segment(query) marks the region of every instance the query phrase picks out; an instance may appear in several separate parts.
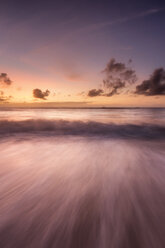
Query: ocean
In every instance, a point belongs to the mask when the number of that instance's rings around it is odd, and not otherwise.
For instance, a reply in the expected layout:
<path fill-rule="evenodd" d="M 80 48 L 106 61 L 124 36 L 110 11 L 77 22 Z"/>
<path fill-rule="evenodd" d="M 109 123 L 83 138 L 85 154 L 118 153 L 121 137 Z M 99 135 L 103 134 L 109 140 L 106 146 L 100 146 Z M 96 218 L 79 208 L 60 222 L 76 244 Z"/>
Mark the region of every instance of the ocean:
<path fill-rule="evenodd" d="M 5 248 L 143 248 L 165 248 L 165 108 L 112 108 L 94 109 L 50 109 L 0 108 L 0 115 L 0 247 Z"/>

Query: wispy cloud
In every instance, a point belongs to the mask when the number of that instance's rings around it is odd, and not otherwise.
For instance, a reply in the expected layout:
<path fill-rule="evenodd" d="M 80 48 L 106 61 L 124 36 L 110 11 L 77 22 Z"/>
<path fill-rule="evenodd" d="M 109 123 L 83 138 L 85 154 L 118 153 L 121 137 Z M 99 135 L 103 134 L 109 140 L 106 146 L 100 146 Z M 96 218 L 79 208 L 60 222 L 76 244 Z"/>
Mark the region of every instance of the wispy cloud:
<path fill-rule="evenodd" d="M 156 14 L 160 12 L 165 11 L 165 8 L 154 8 L 156 9 L 151 9 L 138 13 L 136 13 L 136 14 L 121 18 L 113 20 L 113 21 L 102 22 L 93 24 L 88 26 L 89 27 L 84 28 L 84 31 L 92 31 L 97 30 L 103 28 L 107 28 L 105 27 L 112 26 L 118 24 L 127 22 L 133 20 L 139 19 L 145 17 L 155 14 Z"/>
<path fill-rule="evenodd" d="M 4 92 L 1 90 L 0 91 L 0 102 L 7 102 L 7 103 L 11 100 L 12 96 L 5 96 Z"/>

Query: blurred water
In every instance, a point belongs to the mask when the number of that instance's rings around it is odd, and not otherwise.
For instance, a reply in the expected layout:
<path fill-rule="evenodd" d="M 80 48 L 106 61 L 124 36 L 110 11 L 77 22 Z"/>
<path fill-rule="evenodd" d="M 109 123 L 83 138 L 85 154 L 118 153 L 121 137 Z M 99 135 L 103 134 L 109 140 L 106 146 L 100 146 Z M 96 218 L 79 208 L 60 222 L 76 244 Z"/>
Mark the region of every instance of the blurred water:
<path fill-rule="evenodd" d="M 0 111 L 0 121 L 5 119 L 10 120 L 16 120 L 21 121 L 30 119 L 37 120 L 35 119 L 54 120 L 69 120 L 73 121 L 77 120 L 84 121 L 95 121 L 107 123 L 107 122 L 120 123 L 133 123 L 137 124 L 140 123 L 144 123 L 165 124 L 165 108 L 154 108 L 132 109 L 128 108 L 122 109 L 43 109 L 39 109 L 13 108 L 11 111 L 11 108 L 7 109 L 2 108 Z"/>
<path fill-rule="evenodd" d="M 0 127 L 1 133 L 8 131 L 8 135 L 0 135 L 0 148 L 1 152 L 0 169 L 0 247 L 7 248 L 37 248 L 117 248 L 165 248 L 165 147 L 164 124 L 164 110 L 132 110 L 60 110 L 17 110 L 0 112 Z M 151 135 L 154 129 L 150 129 L 150 139 L 144 134 L 149 131 L 146 127 L 154 127 L 159 124 L 159 134 Z M 132 137 L 126 129 L 123 136 L 123 127 L 134 128 Z M 116 132 L 120 135 L 101 135 L 105 128 L 110 133 Z M 81 132 L 69 132 L 79 128 Z M 80 126 L 75 125 L 79 119 Z M 68 121 L 66 125 L 61 119 Z M 84 131 L 88 128 L 88 132 Z"/>

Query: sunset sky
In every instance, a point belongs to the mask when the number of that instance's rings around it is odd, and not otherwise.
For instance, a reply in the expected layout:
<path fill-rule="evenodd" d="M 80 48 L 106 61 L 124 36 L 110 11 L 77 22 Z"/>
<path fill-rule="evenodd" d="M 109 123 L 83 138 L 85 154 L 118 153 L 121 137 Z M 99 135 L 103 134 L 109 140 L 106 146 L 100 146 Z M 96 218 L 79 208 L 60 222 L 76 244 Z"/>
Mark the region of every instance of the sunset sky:
<path fill-rule="evenodd" d="M 73 0 L 69 1 L 65 0 L 58 1 L 54 0 L 43 1 L 43 0 L 24 1 L 0 0 L 0 97 L 1 105 L 8 106 L 19 104 L 25 105 L 33 103 L 48 106 L 73 106 L 77 107 L 100 106 L 151 106 L 158 107 L 165 106 L 165 27 L 165 2 L 158 0 L 143 1 L 127 0 L 105 1 L 107 0 Z M 126 82 L 128 78 L 118 78 L 124 73 L 130 71 L 137 75 L 133 83 Z M 107 89 L 103 89 L 103 80 L 114 80 L 118 80 L 109 84 Z M 95 90 L 94 95 L 90 94 L 91 90 Z M 115 76 L 110 76 L 115 72 Z"/>

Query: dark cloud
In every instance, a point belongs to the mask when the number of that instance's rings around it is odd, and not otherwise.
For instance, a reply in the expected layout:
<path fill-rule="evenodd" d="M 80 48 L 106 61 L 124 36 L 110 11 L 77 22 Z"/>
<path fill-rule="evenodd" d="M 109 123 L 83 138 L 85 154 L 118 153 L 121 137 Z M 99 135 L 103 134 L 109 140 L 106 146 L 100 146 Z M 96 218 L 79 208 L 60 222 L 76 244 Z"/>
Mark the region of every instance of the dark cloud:
<path fill-rule="evenodd" d="M 135 94 L 150 96 L 165 95 L 165 70 L 163 68 L 159 68 L 155 70 L 148 80 L 144 80 L 140 85 L 136 86 L 136 89 Z"/>
<path fill-rule="evenodd" d="M 104 74 L 105 72 L 105 78 L 103 81 L 103 86 L 105 93 L 104 95 L 109 97 L 114 95 L 116 94 L 120 94 L 122 89 L 126 87 L 128 86 L 126 85 L 132 84 L 136 82 L 137 78 L 135 70 L 134 70 L 129 67 L 124 63 L 118 62 L 113 58 L 109 61 L 109 62 L 106 67 L 103 71 Z M 129 64 L 133 61 L 129 59 L 128 64 Z"/>
<path fill-rule="evenodd" d="M 45 92 L 40 89 L 36 88 L 37 89 L 33 89 L 33 94 L 34 98 L 38 98 L 41 99 L 46 100 L 46 97 L 48 97 L 50 93 L 49 89 L 48 91 L 47 89 Z"/>
<path fill-rule="evenodd" d="M 116 61 L 113 57 L 107 64 L 105 70 L 104 68 L 103 72 L 107 73 L 107 74 L 116 72 L 120 72 L 124 70 L 125 70 L 125 65 L 124 63 L 116 62 Z"/>
<path fill-rule="evenodd" d="M 104 92 L 102 89 L 91 89 L 93 90 L 89 90 L 88 95 L 90 97 L 102 96 Z"/>
<path fill-rule="evenodd" d="M 88 97 L 103 96 L 110 97 L 114 95 L 117 95 L 123 92 L 123 91 L 127 86 L 136 82 L 137 78 L 135 70 L 132 69 L 129 65 L 131 64 L 132 60 L 129 60 L 127 66 L 125 63 L 117 62 L 113 57 L 106 66 L 106 67 L 102 72 L 104 73 L 105 77 L 102 84 L 101 83 L 101 88 L 97 89 L 93 89 L 88 92 Z"/>
<path fill-rule="evenodd" d="M 7 87 L 11 85 L 12 83 L 11 79 L 9 78 L 7 73 L 0 73 L 0 85 L 2 88 L 7 86 Z M 12 97 L 13 96 L 6 96 L 4 92 L 5 91 L 0 90 L 0 102 L 9 102 Z"/>
<path fill-rule="evenodd" d="M 10 86 L 12 83 L 11 79 L 8 77 L 7 73 L 1 73 L 0 76 L 0 83 L 7 86 Z"/>
<path fill-rule="evenodd" d="M 109 97 L 114 95 L 119 94 L 118 91 L 118 89 L 121 89 L 125 87 L 125 82 L 121 82 L 119 79 L 119 81 L 115 81 L 117 82 L 113 85 L 113 87 L 110 92 L 106 93 L 104 93 L 104 97 L 105 96 Z"/>

